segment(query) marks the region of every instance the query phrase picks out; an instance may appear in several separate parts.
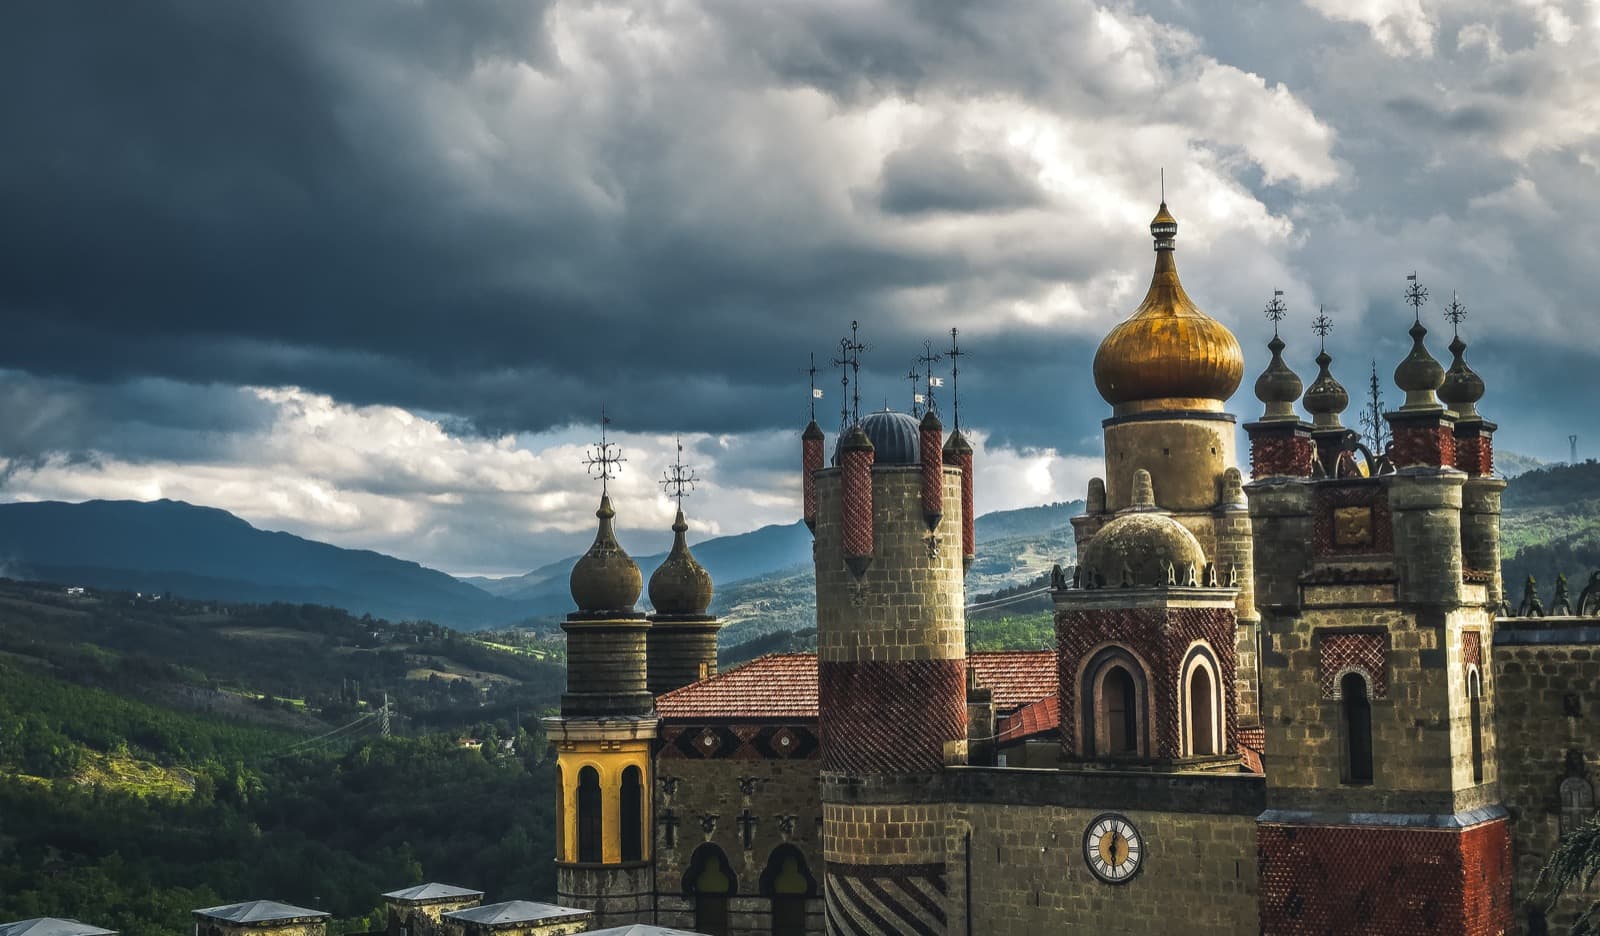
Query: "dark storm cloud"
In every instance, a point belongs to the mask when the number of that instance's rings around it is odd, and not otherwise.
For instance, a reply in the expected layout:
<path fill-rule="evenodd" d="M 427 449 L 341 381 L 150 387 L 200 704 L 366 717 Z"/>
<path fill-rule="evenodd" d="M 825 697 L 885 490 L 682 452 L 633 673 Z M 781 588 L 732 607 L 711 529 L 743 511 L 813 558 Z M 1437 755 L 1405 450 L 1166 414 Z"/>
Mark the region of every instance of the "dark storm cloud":
<path fill-rule="evenodd" d="M 883 211 L 893 214 L 917 214 L 927 212 L 981 213 L 1011 210 L 1041 204 L 1044 198 L 1036 183 L 1037 167 L 1020 167 L 1003 155 L 989 153 L 955 154 L 933 146 L 902 150 L 891 155 L 884 165 L 879 205 Z"/>

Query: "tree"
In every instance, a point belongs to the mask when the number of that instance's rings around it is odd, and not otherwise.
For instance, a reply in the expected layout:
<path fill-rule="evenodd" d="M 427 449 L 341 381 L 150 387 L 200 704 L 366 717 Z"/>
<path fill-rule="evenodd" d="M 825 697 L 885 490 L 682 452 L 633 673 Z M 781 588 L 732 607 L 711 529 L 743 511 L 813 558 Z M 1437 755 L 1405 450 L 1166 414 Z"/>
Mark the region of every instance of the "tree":
<path fill-rule="evenodd" d="M 1600 816 L 1596 816 L 1564 838 L 1550 857 L 1540 875 L 1535 889 L 1548 893 L 1550 905 L 1568 891 L 1588 890 L 1600 875 Z M 1595 936 L 1600 933 L 1600 898 L 1591 902 L 1573 925 L 1570 936 Z"/>

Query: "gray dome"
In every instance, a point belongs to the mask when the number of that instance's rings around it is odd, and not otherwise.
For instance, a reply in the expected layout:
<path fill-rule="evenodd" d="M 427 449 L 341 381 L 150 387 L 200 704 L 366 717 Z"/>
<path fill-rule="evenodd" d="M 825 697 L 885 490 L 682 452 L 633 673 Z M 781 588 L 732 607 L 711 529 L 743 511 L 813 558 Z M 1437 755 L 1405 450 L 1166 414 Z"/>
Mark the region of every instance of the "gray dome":
<path fill-rule="evenodd" d="M 858 423 L 874 446 L 874 466 L 891 465 L 920 465 L 920 424 L 908 414 L 887 410 L 866 414 Z M 839 451 L 836 443 L 832 462 L 836 467 L 839 463 Z"/>

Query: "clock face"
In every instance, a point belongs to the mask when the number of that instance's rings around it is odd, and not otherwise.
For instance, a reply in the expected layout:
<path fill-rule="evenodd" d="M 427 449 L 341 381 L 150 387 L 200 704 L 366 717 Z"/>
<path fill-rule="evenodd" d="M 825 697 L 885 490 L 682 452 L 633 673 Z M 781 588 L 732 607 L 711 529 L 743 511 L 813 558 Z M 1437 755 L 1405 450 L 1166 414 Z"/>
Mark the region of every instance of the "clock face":
<path fill-rule="evenodd" d="M 1100 880 L 1113 884 L 1125 883 L 1137 875 L 1142 866 L 1145 848 L 1139 832 L 1129 819 L 1117 814 L 1107 813 L 1095 818 L 1088 827 L 1084 839 L 1084 855 L 1089 868 Z"/>

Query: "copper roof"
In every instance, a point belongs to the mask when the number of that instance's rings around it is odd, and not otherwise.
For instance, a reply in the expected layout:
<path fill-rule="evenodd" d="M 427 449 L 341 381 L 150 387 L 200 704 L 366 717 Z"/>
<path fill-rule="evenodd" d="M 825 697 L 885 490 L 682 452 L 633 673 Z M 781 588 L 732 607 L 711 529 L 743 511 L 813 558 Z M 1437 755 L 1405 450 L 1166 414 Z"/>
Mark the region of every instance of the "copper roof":
<path fill-rule="evenodd" d="M 814 653 L 784 653 L 767 655 L 656 698 L 656 713 L 663 719 L 695 720 L 720 719 L 774 721 L 815 720 L 819 716 L 817 658 Z M 991 689 L 997 713 L 1002 715 L 1057 691 L 1056 656 L 1053 650 L 974 652 L 968 658 L 981 685 Z"/>

